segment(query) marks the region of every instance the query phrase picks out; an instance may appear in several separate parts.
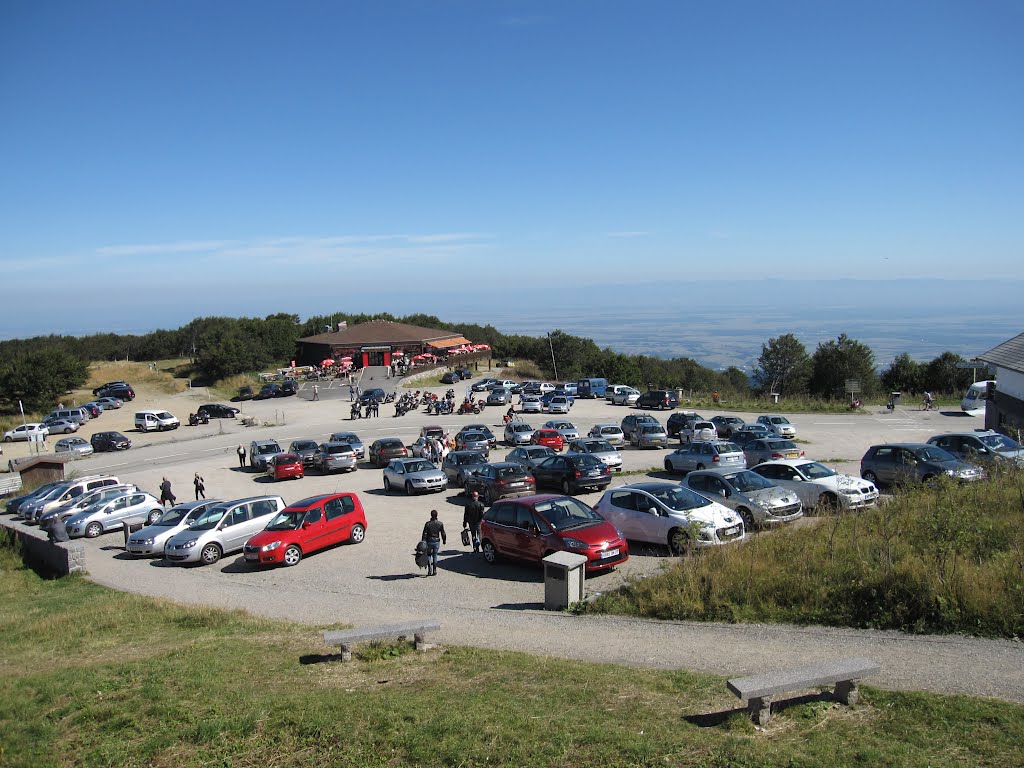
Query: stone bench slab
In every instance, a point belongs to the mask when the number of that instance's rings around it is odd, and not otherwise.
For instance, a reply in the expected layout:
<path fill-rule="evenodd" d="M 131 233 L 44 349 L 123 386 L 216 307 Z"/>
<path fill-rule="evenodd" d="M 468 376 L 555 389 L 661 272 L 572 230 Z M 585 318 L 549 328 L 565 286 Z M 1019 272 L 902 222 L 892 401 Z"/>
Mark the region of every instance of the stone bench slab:
<path fill-rule="evenodd" d="M 425 650 L 424 636 L 427 632 L 440 630 L 440 624 L 438 620 L 431 619 L 386 625 L 377 625 L 368 627 L 346 630 L 324 631 L 324 643 L 328 645 L 337 645 L 342 647 L 342 660 L 347 661 L 351 659 L 351 646 L 356 643 L 401 637 L 413 636 L 417 650 Z"/>

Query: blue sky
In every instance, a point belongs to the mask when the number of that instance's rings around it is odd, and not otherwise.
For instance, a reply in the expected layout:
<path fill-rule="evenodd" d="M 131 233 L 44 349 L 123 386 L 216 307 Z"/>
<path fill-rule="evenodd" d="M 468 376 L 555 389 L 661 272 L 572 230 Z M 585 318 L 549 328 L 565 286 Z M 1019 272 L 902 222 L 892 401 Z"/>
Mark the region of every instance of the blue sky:
<path fill-rule="evenodd" d="M 37 2 L 10 0 L 0 10 L 0 252 L 6 284 L 0 336 L 140 330 L 181 325 L 196 315 L 350 311 L 431 312 L 449 320 L 469 320 L 514 285 L 528 304 L 533 285 L 576 297 L 652 280 L 964 277 L 1024 279 L 1024 45 L 1024 5 L 1015 0 L 958 2 L 499 2 L 116 1 Z"/>

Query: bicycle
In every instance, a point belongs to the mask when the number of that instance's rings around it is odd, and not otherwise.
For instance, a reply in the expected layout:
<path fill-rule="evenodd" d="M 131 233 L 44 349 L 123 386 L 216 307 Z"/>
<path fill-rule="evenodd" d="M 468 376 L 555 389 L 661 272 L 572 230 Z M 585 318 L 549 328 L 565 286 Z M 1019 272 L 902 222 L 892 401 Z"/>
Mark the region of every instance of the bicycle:
<path fill-rule="evenodd" d="M 934 401 L 928 400 L 927 399 L 921 402 L 921 410 L 924 411 L 937 410 L 938 406 Z"/>

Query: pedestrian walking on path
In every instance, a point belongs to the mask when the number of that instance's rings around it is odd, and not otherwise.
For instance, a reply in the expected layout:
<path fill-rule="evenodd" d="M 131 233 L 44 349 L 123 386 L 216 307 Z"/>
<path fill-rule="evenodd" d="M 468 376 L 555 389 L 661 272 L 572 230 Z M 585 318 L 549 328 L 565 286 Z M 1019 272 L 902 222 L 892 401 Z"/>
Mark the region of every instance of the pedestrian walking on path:
<path fill-rule="evenodd" d="M 349 391 L 350 398 L 350 402 L 353 402 L 355 399 L 355 389 L 354 385 L 350 382 L 348 387 Z"/>
<path fill-rule="evenodd" d="M 172 492 L 170 481 L 165 477 L 164 477 L 160 486 L 161 494 L 160 501 L 162 505 L 170 504 L 170 506 L 174 506 L 176 499 Z"/>
<path fill-rule="evenodd" d="M 474 490 L 468 503 L 465 508 L 463 522 L 464 529 L 469 529 L 474 553 L 480 551 L 480 526 L 485 509 L 484 504 L 480 501 L 478 491 Z"/>
<path fill-rule="evenodd" d="M 431 576 L 436 575 L 437 570 L 438 554 L 441 544 L 446 542 L 446 535 L 443 523 L 438 518 L 438 514 L 437 510 L 431 510 L 430 515 L 430 519 L 425 523 L 422 534 L 422 540 L 427 543 L 428 553 L 428 569 L 427 576 Z"/>
<path fill-rule="evenodd" d="M 204 480 L 197 471 L 194 478 L 195 496 L 196 502 L 201 498 L 205 499 L 205 487 Z"/>
<path fill-rule="evenodd" d="M 243 469 L 245 468 L 246 451 L 243 445 L 239 444 L 237 448 L 237 452 L 239 464 L 239 467 Z"/>
<path fill-rule="evenodd" d="M 319 400 L 318 389 L 318 385 L 314 383 L 312 390 L 313 394 L 312 399 L 313 401 L 317 401 Z"/>

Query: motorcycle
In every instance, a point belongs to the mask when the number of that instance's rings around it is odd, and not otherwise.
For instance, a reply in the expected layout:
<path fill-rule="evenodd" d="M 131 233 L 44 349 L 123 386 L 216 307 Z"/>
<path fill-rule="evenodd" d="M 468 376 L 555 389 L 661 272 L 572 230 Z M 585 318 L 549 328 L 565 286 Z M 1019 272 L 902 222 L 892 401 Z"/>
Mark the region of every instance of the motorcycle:
<path fill-rule="evenodd" d="M 480 407 L 474 402 L 466 400 L 459 406 L 458 413 L 460 415 L 472 413 L 473 414 L 480 414 Z"/>
<path fill-rule="evenodd" d="M 195 413 L 190 413 L 189 418 L 189 426 L 196 426 L 201 423 L 204 424 L 209 424 L 209 416 L 205 412 L 197 414 Z"/>

